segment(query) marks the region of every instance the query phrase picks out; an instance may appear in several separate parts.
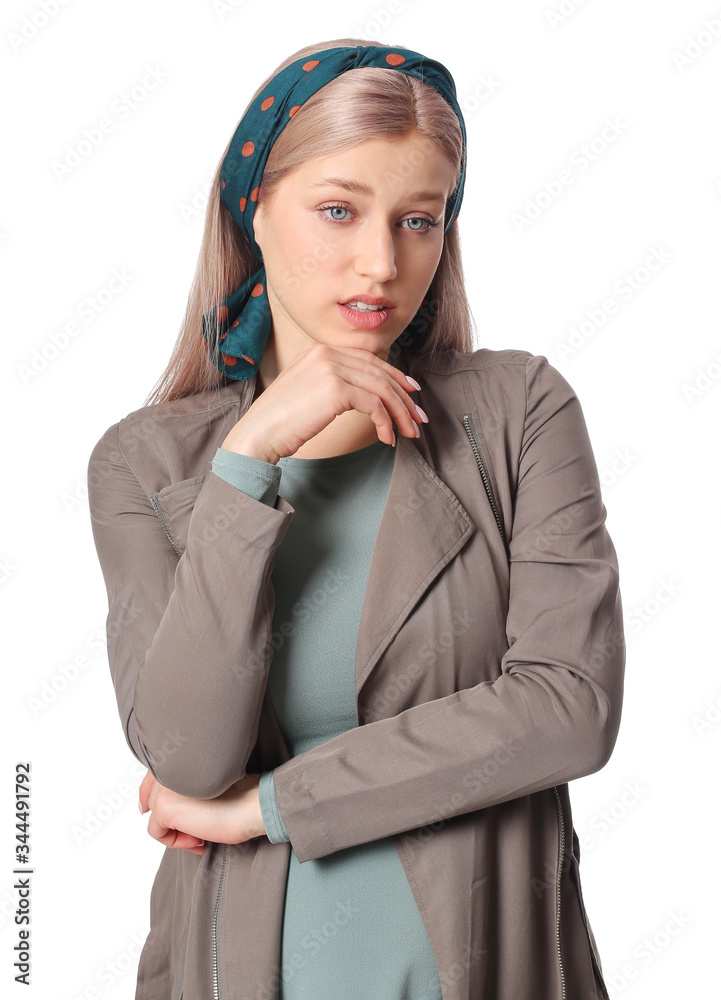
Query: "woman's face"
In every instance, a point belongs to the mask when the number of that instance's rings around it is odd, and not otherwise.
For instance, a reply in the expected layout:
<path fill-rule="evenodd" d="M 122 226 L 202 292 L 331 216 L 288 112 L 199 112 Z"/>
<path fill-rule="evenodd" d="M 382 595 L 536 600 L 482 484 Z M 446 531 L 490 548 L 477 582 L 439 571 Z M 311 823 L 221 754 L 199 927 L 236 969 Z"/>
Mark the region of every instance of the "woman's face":
<path fill-rule="evenodd" d="M 434 142 L 414 131 L 400 139 L 369 139 L 342 153 L 311 159 L 284 177 L 268 202 L 257 203 L 253 226 L 266 271 L 268 296 L 273 326 L 268 345 L 276 360 L 276 375 L 309 340 L 332 345 L 367 349 L 386 361 L 391 345 L 415 315 L 434 276 L 443 248 L 445 204 L 453 185 L 453 167 Z M 393 306 L 379 314 L 350 312 L 338 305 L 361 295 L 386 298 Z"/>

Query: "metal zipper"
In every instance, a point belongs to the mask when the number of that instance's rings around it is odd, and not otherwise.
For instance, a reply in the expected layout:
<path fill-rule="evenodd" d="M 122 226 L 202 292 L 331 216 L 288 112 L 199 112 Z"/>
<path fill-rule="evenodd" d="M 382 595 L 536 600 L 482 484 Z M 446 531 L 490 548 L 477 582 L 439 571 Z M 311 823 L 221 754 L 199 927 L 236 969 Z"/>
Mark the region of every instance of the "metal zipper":
<path fill-rule="evenodd" d="M 220 991 L 218 964 L 218 923 L 222 889 L 226 868 L 228 845 L 224 845 L 223 859 L 216 900 L 213 919 L 212 934 L 212 966 L 213 994 L 214 1000 L 220 1000 L 221 996 Z"/>
<path fill-rule="evenodd" d="M 150 492 L 150 498 L 157 515 L 161 522 L 169 539 L 171 542 L 176 552 L 180 556 L 182 554 L 179 549 L 165 520 L 163 512 L 161 508 L 157 492 Z"/>
<path fill-rule="evenodd" d="M 501 537 L 505 545 L 506 539 L 496 500 L 493 491 L 488 468 L 483 455 L 473 419 L 471 414 L 466 414 L 462 417 L 466 432 L 469 438 L 476 460 L 491 506 Z"/>
<path fill-rule="evenodd" d="M 563 867 L 565 844 L 565 830 L 560 797 L 557 787 L 553 785 L 553 791 L 555 796 L 559 830 L 559 849 L 558 866 L 556 882 L 556 939 L 558 963 L 561 978 L 562 994 L 562 1000 L 565 1000 L 566 994 L 565 981 L 561 955 L 560 938 L 561 887 L 561 878 Z"/>

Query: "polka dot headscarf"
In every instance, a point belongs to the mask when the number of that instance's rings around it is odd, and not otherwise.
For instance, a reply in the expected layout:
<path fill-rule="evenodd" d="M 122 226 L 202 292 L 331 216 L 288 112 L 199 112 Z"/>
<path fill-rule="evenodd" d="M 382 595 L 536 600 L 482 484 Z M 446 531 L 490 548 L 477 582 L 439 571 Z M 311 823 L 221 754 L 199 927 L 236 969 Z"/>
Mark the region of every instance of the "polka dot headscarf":
<path fill-rule="evenodd" d="M 343 72 L 365 66 L 391 68 L 413 75 L 435 87 L 453 108 L 460 122 L 463 139 L 462 168 L 459 180 L 447 203 L 444 230 L 446 234 L 458 214 L 463 194 L 466 163 L 466 133 L 464 120 L 456 98 L 455 82 L 449 71 L 440 63 L 409 49 L 359 45 L 355 47 L 337 47 L 321 51 L 293 63 L 278 73 L 255 99 L 239 123 L 221 167 L 220 196 L 256 257 L 263 260 L 254 238 L 253 219 L 258 192 L 267 158 L 276 139 L 285 126 L 315 92 Z M 261 267 L 236 290 L 202 317 L 204 343 L 207 350 L 211 333 L 217 325 L 219 357 L 212 359 L 222 372 L 233 379 L 247 380 L 257 372 L 271 329 L 271 314 L 267 296 L 265 268 Z"/>

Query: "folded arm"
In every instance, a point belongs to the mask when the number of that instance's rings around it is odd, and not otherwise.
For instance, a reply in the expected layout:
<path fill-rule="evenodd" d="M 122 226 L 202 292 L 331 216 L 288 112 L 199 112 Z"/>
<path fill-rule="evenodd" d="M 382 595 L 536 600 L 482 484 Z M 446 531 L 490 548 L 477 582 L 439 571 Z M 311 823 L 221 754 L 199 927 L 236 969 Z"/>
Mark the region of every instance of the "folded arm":
<path fill-rule="evenodd" d="M 273 650 L 271 636 L 274 597 L 271 576 L 274 554 L 288 527 L 295 510 L 280 496 L 275 507 L 241 491 L 211 470 L 203 482 L 190 517 L 186 547 L 179 559 L 122 449 L 121 421 L 108 429 L 93 448 L 88 464 L 88 487 L 92 530 L 109 600 L 107 627 L 109 664 L 126 740 L 135 757 L 149 769 L 161 784 L 185 796 L 213 799 L 246 774 L 247 761 L 257 740 L 260 712 Z M 217 519 L 220 510 L 231 511 L 228 519 Z"/>

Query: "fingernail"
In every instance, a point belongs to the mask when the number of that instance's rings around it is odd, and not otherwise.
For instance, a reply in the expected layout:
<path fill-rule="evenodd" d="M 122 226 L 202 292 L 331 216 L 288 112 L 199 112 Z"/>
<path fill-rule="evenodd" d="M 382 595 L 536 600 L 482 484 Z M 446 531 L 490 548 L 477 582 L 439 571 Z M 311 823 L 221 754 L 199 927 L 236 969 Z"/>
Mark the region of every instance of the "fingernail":
<path fill-rule="evenodd" d="M 416 403 L 415 405 L 418 413 L 424 423 L 428 423 L 429 419 L 425 412 Z"/>
<path fill-rule="evenodd" d="M 141 801 L 142 800 L 138 799 L 138 805 L 139 811 L 141 815 L 143 814 L 143 810 L 142 806 Z"/>
<path fill-rule="evenodd" d="M 420 429 L 418 424 L 414 424 L 414 426 L 416 437 L 420 437 Z"/>
<path fill-rule="evenodd" d="M 392 432 L 393 436 L 393 440 L 392 445 L 394 448 L 396 444 L 396 436 L 394 431 Z"/>
<path fill-rule="evenodd" d="M 410 377 L 411 376 L 406 375 L 407 381 L 409 381 L 416 389 L 420 390 L 421 388 L 417 381 Z"/>

